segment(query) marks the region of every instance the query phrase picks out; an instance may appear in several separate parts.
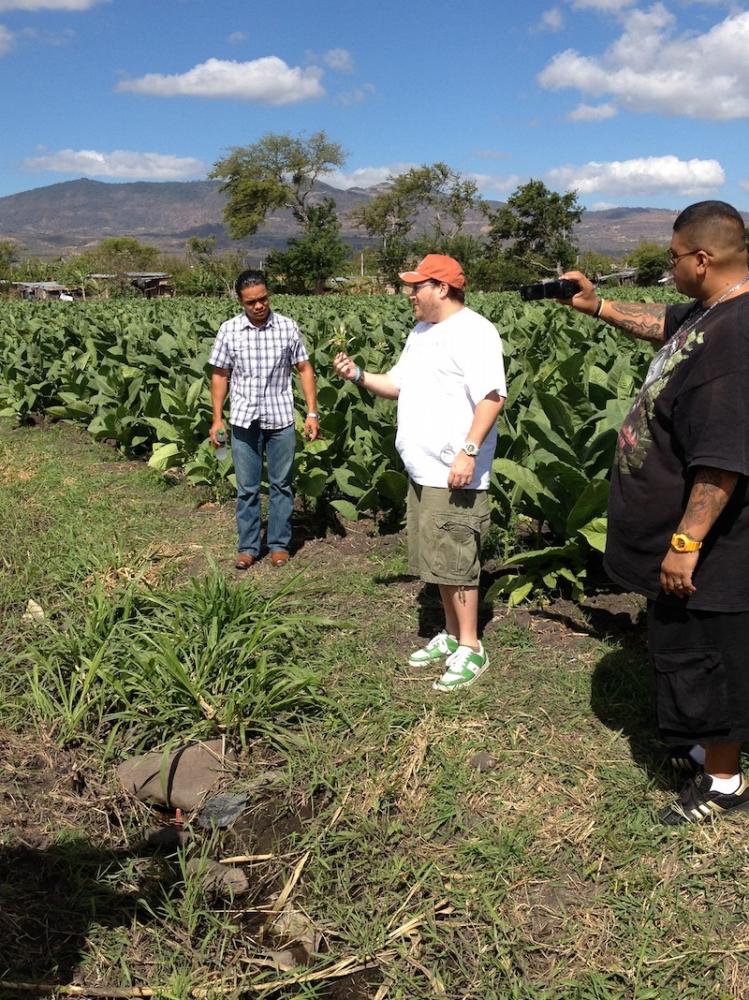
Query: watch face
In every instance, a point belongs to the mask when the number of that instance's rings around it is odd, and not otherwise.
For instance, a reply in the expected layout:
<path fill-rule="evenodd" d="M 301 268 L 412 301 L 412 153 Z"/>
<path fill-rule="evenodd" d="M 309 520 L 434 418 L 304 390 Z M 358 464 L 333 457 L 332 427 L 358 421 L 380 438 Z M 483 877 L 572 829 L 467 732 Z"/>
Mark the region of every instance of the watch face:
<path fill-rule="evenodd" d="M 671 543 L 671 547 L 678 552 L 693 552 L 701 549 L 701 543 L 690 538 L 685 533 L 676 533 L 672 536 Z"/>
<path fill-rule="evenodd" d="M 468 455 L 472 457 L 476 456 L 479 450 L 476 444 L 472 442 L 466 442 L 463 447 L 464 452 Z"/>

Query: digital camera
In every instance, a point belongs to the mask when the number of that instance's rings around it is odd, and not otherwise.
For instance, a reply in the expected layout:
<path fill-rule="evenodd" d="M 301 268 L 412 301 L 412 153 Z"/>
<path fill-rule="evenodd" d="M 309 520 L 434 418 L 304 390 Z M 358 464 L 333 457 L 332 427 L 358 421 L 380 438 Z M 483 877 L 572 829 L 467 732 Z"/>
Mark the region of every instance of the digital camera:
<path fill-rule="evenodd" d="M 580 291 L 581 285 L 573 279 L 551 279 L 519 287 L 518 291 L 523 301 L 531 301 L 547 299 L 569 299 Z"/>

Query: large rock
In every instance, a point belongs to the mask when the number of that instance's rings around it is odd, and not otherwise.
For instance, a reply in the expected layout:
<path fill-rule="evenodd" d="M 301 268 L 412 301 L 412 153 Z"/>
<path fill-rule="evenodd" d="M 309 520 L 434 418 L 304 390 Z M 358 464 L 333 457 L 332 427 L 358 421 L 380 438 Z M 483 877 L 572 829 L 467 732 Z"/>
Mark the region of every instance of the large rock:
<path fill-rule="evenodd" d="M 187 811 L 198 809 L 207 795 L 219 789 L 223 780 L 229 775 L 227 766 L 236 760 L 236 754 L 224 752 L 224 742 L 220 739 L 183 746 L 169 754 L 166 764 L 162 752 L 152 752 L 124 761 L 117 769 L 120 782 L 127 793 L 135 795 L 141 801 Z"/>

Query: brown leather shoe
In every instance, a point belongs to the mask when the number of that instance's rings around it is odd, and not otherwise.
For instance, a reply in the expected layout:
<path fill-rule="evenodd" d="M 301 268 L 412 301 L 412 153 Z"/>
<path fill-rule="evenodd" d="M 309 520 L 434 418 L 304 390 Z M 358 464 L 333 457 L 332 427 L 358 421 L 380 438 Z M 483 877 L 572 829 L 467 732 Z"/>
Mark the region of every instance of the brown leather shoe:
<path fill-rule="evenodd" d="M 249 553 L 240 553 L 237 557 L 235 564 L 235 568 L 241 570 L 247 570 L 255 564 L 257 557 Z"/>
<path fill-rule="evenodd" d="M 272 566 L 277 568 L 285 565 L 289 560 L 289 552 L 278 550 L 276 551 L 272 551 L 270 555 Z"/>

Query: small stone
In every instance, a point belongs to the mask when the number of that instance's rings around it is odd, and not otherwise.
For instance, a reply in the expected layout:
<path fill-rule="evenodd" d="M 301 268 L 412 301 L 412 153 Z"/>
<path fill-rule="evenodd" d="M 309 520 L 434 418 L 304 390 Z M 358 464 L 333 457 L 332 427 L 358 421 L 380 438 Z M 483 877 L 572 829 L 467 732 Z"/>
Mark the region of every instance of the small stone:
<path fill-rule="evenodd" d="M 26 611 L 21 617 L 21 621 L 37 623 L 45 621 L 46 617 L 44 610 L 39 604 L 32 599 L 28 599 Z"/>
<path fill-rule="evenodd" d="M 480 772 L 485 772 L 493 770 L 498 767 L 498 760 L 487 751 L 481 751 L 472 756 L 469 761 L 469 765 Z"/>
<path fill-rule="evenodd" d="M 248 795 L 223 793 L 212 797 L 207 800 L 201 810 L 198 820 L 198 825 L 201 829 L 222 828 L 229 828 L 247 807 Z"/>
<path fill-rule="evenodd" d="M 287 947 L 292 947 L 302 964 L 309 964 L 315 957 L 319 949 L 322 938 L 311 919 L 302 912 L 295 909 L 288 903 L 271 924 L 269 930 L 272 936 L 283 940 Z"/>
<path fill-rule="evenodd" d="M 266 952 L 267 958 L 275 963 L 277 971 L 282 972 L 290 972 L 299 964 L 296 959 L 293 952 L 287 948 L 283 950 L 271 950 Z"/>
<path fill-rule="evenodd" d="M 190 874 L 196 874 L 202 877 L 204 890 L 209 894 L 219 898 L 231 898 L 240 896 L 249 892 L 249 881 L 244 871 L 240 868 L 224 865 L 214 861 L 206 861 L 201 858 L 194 858 L 186 865 L 186 871 Z"/>

